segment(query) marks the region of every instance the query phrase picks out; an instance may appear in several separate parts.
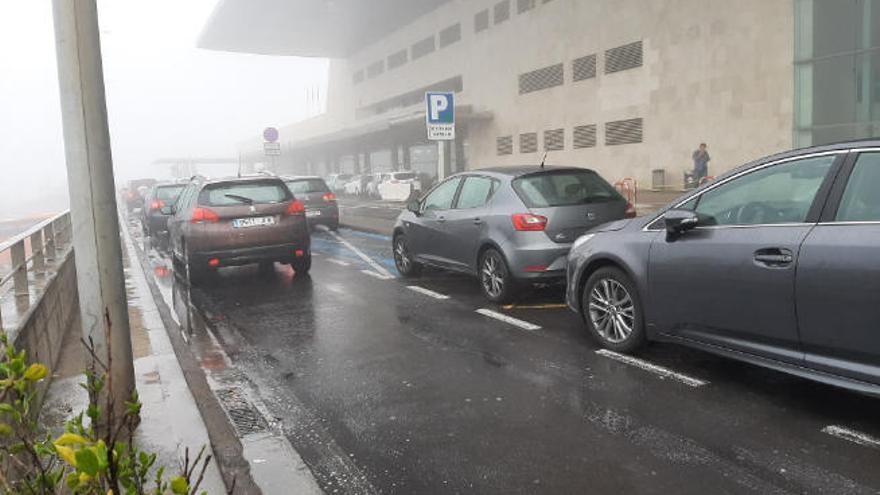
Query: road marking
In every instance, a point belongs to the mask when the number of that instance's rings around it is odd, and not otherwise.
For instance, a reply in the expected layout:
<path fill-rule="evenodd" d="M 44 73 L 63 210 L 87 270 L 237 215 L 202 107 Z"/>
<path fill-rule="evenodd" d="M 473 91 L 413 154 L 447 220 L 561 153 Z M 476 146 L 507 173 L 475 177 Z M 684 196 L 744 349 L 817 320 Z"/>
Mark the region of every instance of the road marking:
<path fill-rule="evenodd" d="M 374 260 L 358 249 L 335 232 L 327 230 L 337 241 L 341 243 L 353 252 L 360 258 L 369 265 L 377 272 L 387 279 L 391 279 L 396 278 L 390 272 Z"/>
<path fill-rule="evenodd" d="M 477 313 L 509 324 L 518 327 L 527 331 L 534 331 L 541 330 L 540 326 L 515 318 L 484 308 L 476 310 Z"/>
<path fill-rule="evenodd" d="M 340 260 L 333 258 L 328 258 L 327 261 L 335 264 L 341 266 L 346 267 L 350 266 L 350 263 Z"/>
<path fill-rule="evenodd" d="M 564 309 L 568 307 L 566 304 L 548 304 L 526 305 L 509 304 L 501 307 L 506 310 L 521 309 L 532 309 L 536 310 L 553 309 Z"/>
<path fill-rule="evenodd" d="M 833 425 L 827 426 L 821 430 L 823 433 L 860 445 L 877 449 L 880 449 L 880 439 L 864 433 L 844 427 Z"/>
<path fill-rule="evenodd" d="M 408 286 L 407 288 L 415 292 L 440 300 L 447 300 L 451 298 L 446 295 L 418 286 Z"/>
<path fill-rule="evenodd" d="M 668 378 L 679 382 L 691 387 L 701 387 L 709 384 L 709 382 L 688 376 L 669 369 L 634 357 L 621 354 L 605 349 L 596 350 L 597 354 L 625 364 L 633 366 L 658 376 L 663 379 Z"/>
<path fill-rule="evenodd" d="M 371 270 L 368 270 L 365 269 L 360 271 L 365 274 L 381 280 L 392 280 L 395 278 L 392 276 L 386 276 Z"/>

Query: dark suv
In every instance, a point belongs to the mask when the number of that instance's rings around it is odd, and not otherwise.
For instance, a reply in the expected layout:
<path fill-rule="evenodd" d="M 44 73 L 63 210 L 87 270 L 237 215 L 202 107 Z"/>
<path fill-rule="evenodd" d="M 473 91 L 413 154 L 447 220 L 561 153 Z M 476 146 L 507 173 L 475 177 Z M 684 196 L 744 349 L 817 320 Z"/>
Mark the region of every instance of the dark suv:
<path fill-rule="evenodd" d="M 167 221 L 169 216 L 163 213 L 163 208 L 176 204 L 177 199 L 186 186 L 186 183 L 174 182 L 161 182 L 153 186 L 146 195 L 144 202 L 144 206 L 141 211 L 141 219 L 144 235 L 155 239 L 167 232 Z"/>
<path fill-rule="evenodd" d="M 221 267 L 259 263 L 263 271 L 271 271 L 275 262 L 290 264 L 298 274 L 306 274 L 311 268 L 310 236 L 303 203 L 296 200 L 282 180 L 274 177 L 252 177 L 212 180 L 197 178 L 188 184 L 173 207 L 166 207 L 165 212 L 172 215 L 168 222 L 171 250 L 176 268 L 185 268 L 191 279 L 197 279 L 206 273 Z"/>

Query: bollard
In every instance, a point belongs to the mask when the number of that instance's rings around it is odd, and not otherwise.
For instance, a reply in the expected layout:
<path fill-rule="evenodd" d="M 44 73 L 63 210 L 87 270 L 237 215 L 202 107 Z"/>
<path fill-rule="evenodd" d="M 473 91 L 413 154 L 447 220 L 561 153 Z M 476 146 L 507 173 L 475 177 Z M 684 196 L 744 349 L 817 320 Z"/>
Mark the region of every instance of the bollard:
<path fill-rule="evenodd" d="M 44 247 L 45 260 L 50 262 L 55 260 L 56 252 L 54 228 L 53 229 L 54 222 L 51 222 L 44 228 L 43 232 L 44 242 L 45 240 Z"/>
<path fill-rule="evenodd" d="M 26 260 L 24 240 L 21 240 L 13 244 L 10 250 L 14 275 L 14 294 L 17 296 L 28 296 L 27 260 Z"/>
<path fill-rule="evenodd" d="M 42 230 L 38 230 L 30 236 L 30 241 L 34 272 L 40 274 L 45 271 L 45 253 L 44 255 L 45 248 L 43 242 L 43 237 Z"/>

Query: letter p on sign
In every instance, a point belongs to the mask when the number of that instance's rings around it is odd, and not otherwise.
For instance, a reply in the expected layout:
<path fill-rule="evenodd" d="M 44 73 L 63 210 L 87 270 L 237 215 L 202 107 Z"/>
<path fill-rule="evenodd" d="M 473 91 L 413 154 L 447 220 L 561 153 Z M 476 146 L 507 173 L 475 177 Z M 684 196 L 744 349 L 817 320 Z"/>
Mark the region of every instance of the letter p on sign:
<path fill-rule="evenodd" d="M 451 140 L 455 139 L 454 94 L 450 93 L 430 92 L 426 94 L 426 122 L 429 140 Z"/>

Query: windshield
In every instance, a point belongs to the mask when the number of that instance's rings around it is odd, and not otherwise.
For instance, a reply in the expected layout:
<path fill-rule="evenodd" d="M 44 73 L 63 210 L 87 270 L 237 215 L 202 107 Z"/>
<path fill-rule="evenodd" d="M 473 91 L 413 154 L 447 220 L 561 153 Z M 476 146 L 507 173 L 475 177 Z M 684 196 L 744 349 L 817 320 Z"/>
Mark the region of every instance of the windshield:
<path fill-rule="evenodd" d="M 328 187 L 324 181 L 320 179 L 301 179 L 299 180 L 290 181 L 286 183 L 291 192 L 295 195 L 313 193 L 323 193 L 330 192 Z"/>
<path fill-rule="evenodd" d="M 291 200 L 290 193 L 279 181 L 266 182 L 224 183 L 207 186 L 201 193 L 199 197 L 199 204 L 207 206 L 235 206 L 245 204 L 267 204 L 278 203 Z"/>
<path fill-rule="evenodd" d="M 513 188 L 528 207 L 534 208 L 581 205 L 585 204 L 624 201 L 623 197 L 609 184 L 594 172 L 585 171 L 568 171 L 548 172 L 529 175 L 513 180 Z"/>
<path fill-rule="evenodd" d="M 156 199 L 164 201 L 168 201 L 172 202 L 176 200 L 186 186 L 181 185 L 179 186 L 165 186 L 157 188 L 156 193 Z"/>

